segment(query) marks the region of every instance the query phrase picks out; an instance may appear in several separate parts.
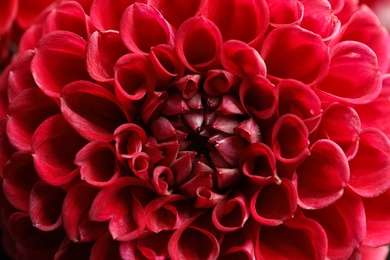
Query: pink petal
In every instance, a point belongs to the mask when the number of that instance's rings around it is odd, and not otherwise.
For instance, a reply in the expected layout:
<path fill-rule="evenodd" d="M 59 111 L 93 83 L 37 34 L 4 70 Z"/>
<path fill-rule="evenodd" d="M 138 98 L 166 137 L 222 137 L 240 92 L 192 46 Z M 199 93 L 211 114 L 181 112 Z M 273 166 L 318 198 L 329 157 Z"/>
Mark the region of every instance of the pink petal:
<path fill-rule="evenodd" d="M 293 24 L 298 24 L 302 21 L 304 13 L 304 7 L 301 1 L 295 0 L 282 1 L 276 0 L 267 0 L 269 8 L 270 14 L 270 24 L 275 27 L 279 27 L 284 25 Z"/>
<path fill-rule="evenodd" d="M 129 120 L 129 118 L 123 107 L 112 93 L 100 86 L 91 82 L 85 81 L 75 81 L 65 86 L 62 91 L 60 96 L 61 104 L 61 109 L 64 116 L 73 127 L 85 138 L 89 140 L 94 140 L 111 141 L 116 128 Z"/>
<path fill-rule="evenodd" d="M 86 51 L 86 63 L 88 72 L 91 77 L 97 81 L 102 82 L 109 82 L 113 81 L 114 77 L 114 66 L 118 59 L 129 51 L 126 48 L 123 44 L 120 37 L 119 32 L 115 31 L 107 31 L 103 32 L 95 31 L 89 38 Z"/>
<path fill-rule="evenodd" d="M 263 143 L 259 142 L 258 143 L 254 143 L 247 146 L 242 153 L 239 160 L 240 169 L 242 170 L 243 174 L 247 176 L 250 180 L 252 182 L 256 184 L 264 184 L 274 182 L 281 182 L 276 172 L 276 160 L 272 151 L 268 146 Z"/>
<path fill-rule="evenodd" d="M 4 194 L 10 204 L 17 209 L 24 212 L 28 212 L 29 197 L 33 186 L 39 179 L 34 168 L 33 162 L 33 158 L 30 153 L 20 152 L 13 153 L 11 158 L 8 163 L 4 165 L 3 172 L 3 180 L 2 185 L 4 192 Z"/>
<path fill-rule="evenodd" d="M 351 104 L 362 104 L 370 102 L 378 96 L 381 90 L 382 84 L 382 79 L 378 64 L 376 55 L 370 48 L 363 44 L 352 41 L 347 41 L 336 44 L 331 50 L 331 59 L 329 71 L 324 80 L 318 85 L 317 90 L 318 95 L 323 99 L 332 101 L 334 100 L 344 102 Z M 356 76 L 351 77 L 352 74 Z"/>
<path fill-rule="evenodd" d="M 62 224 L 62 218 L 61 213 L 62 203 L 65 196 L 66 192 L 60 188 L 55 187 L 47 184 L 42 181 L 37 181 L 33 187 L 30 194 L 29 205 L 29 214 L 32 222 L 35 227 L 43 231 L 50 231 L 60 227 Z"/>
<path fill-rule="evenodd" d="M 335 143 L 326 139 L 317 141 L 310 147 L 310 154 L 299 166 L 296 170 L 296 179 L 293 181 L 296 182 L 299 200 L 299 204 L 302 208 L 309 209 L 316 209 L 325 207 L 333 203 L 343 195 L 344 188 L 349 180 L 350 174 L 347 158 L 341 148 Z M 312 175 L 314 171 L 316 174 Z"/>
<path fill-rule="evenodd" d="M 173 32 L 168 23 L 160 13 L 159 11 L 152 6 L 141 3 L 134 3 L 125 10 L 122 16 L 120 24 L 120 32 L 124 45 L 131 51 L 137 53 L 149 53 L 151 47 L 161 44 L 173 44 Z"/>
<path fill-rule="evenodd" d="M 301 118 L 307 127 L 309 132 L 312 133 L 317 127 L 320 121 L 322 111 L 321 106 L 321 102 L 317 95 L 313 90 L 302 83 L 298 81 L 292 80 L 282 80 L 276 87 L 276 94 L 278 98 L 278 109 L 277 111 L 279 116 L 290 113 L 295 115 Z"/>
<path fill-rule="evenodd" d="M 252 48 L 247 44 L 243 42 L 236 40 L 230 40 L 223 43 L 221 51 L 221 58 L 220 56 L 222 66 L 228 71 L 237 76 L 243 78 L 247 76 L 252 76 L 260 74 L 260 75 L 265 76 L 266 74 L 266 66 L 262 58 L 256 49 Z"/>
<path fill-rule="evenodd" d="M 355 157 L 349 162 L 351 175 L 349 186 L 358 194 L 363 197 L 376 197 L 390 188 L 390 182 L 387 182 L 390 173 L 389 169 L 390 165 L 390 159 L 388 155 L 390 152 L 390 141 L 383 133 L 376 129 L 369 130 L 364 130 L 360 135 L 359 148 Z"/>
<path fill-rule="evenodd" d="M 327 251 L 327 238 L 323 228 L 322 228 L 320 224 L 310 219 L 304 218 L 295 218 L 284 221 L 283 225 L 275 227 L 261 226 L 260 233 L 256 243 L 255 251 L 257 260 L 258 259 L 325 259 Z"/>
<path fill-rule="evenodd" d="M 241 103 L 246 112 L 252 115 L 256 118 L 264 120 L 272 117 L 276 111 L 277 107 L 276 99 L 275 88 L 272 83 L 268 81 L 265 77 L 260 76 L 256 76 L 256 77 L 244 80 L 241 84 L 239 88 L 239 95 Z"/>
<path fill-rule="evenodd" d="M 92 141 L 82 148 L 76 155 L 74 163 L 80 167 L 80 173 L 81 179 L 95 187 L 102 187 L 110 185 L 118 178 L 121 173 L 120 167 L 119 163 L 116 158 L 116 152 L 114 147 L 108 143 L 103 142 L 99 141 Z"/>
<path fill-rule="evenodd" d="M 262 37 L 266 30 L 269 22 L 269 13 L 267 4 L 265 0 L 230 0 L 228 1 L 216 0 L 214 1 L 207 1 L 205 9 L 202 13 L 207 18 L 214 22 L 218 27 L 221 32 L 224 41 L 235 39 L 254 45 L 256 44 L 258 40 Z"/>
<path fill-rule="evenodd" d="M 123 124 L 118 127 L 114 132 L 114 136 L 116 151 L 119 157 L 125 159 L 130 159 L 136 154 L 142 151 L 142 146 L 147 142 L 147 137 L 145 131 L 138 125 L 130 123 L 126 123 L 128 124 Z"/>
<path fill-rule="evenodd" d="M 18 94 L 9 105 L 8 110 L 7 134 L 9 140 L 13 146 L 20 150 L 24 150 L 28 151 L 31 150 L 31 137 L 36 129 L 44 120 L 53 115 L 59 113 L 59 108 L 53 99 L 49 98 L 38 88 L 28 88 Z"/>
<path fill-rule="evenodd" d="M 109 0 L 94 0 L 90 10 L 90 14 L 92 22 L 96 28 L 102 31 L 111 30 L 119 30 L 120 26 L 120 20 L 126 8 L 136 2 L 145 3 L 148 1 L 144 0 L 120 0 L 113 2 Z"/>
<path fill-rule="evenodd" d="M 320 123 L 315 134 L 315 140 L 325 139 L 329 139 L 333 141 L 339 145 L 343 150 L 347 156 L 348 160 L 352 159 L 355 155 L 358 149 L 359 135 L 361 131 L 361 125 L 359 117 L 354 109 L 348 106 L 343 105 L 336 103 L 334 103 L 327 108 L 324 112 Z"/>
<path fill-rule="evenodd" d="M 297 26 L 282 26 L 284 27 L 277 28 L 270 32 L 264 41 L 261 51 L 261 55 L 267 65 L 268 77 L 274 80 L 289 79 L 293 79 L 298 80 L 306 84 L 315 84 L 323 79 L 327 72 L 329 64 L 329 57 L 328 48 L 322 40 L 320 36 L 316 34 Z"/>
<path fill-rule="evenodd" d="M 77 166 L 73 163 L 76 153 L 86 144 L 86 140 L 81 137 L 67 122 L 61 115 L 55 115 L 44 121 L 36 130 L 32 138 L 32 148 L 35 168 L 39 177 L 46 182 L 53 185 L 61 185 L 70 182 L 78 173 Z M 61 146 L 61 150 L 57 148 Z"/>
<path fill-rule="evenodd" d="M 83 79 L 88 80 L 89 76 L 86 70 L 85 63 L 85 54 L 86 42 L 79 36 L 73 33 L 65 31 L 57 31 L 44 35 L 39 41 L 36 48 L 36 53 L 31 64 L 31 69 L 36 83 L 48 97 L 58 98 L 62 89 L 66 84 L 74 81 Z"/>
<path fill-rule="evenodd" d="M 201 16 L 188 18 L 177 30 L 175 42 L 177 54 L 179 58 L 187 68 L 193 71 L 205 71 L 217 68 L 219 63 L 219 56 L 222 43 L 222 36 L 217 26 L 211 21 Z"/>
<path fill-rule="evenodd" d="M 261 188 L 253 195 L 251 200 L 250 205 L 251 216 L 258 222 L 264 225 L 271 226 L 276 226 L 282 224 L 284 220 L 289 219 L 293 217 L 297 208 L 297 192 L 295 187 L 291 181 L 283 178 L 280 184 L 272 183 L 268 184 Z"/>
<path fill-rule="evenodd" d="M 347 259 L 352 254 L 354 250 L 361 242 L 365 236 L 366 230 L 365 216 L 363 204 L 360 197 L 347 189 L 342 197 L 334 203 L 325 208 L 316 210 L 308 210 L 304 211 L 305 216 L 313 219 L 319 223 L 325 230 L 328 240 L 328 257 L 331 259 Z"/>

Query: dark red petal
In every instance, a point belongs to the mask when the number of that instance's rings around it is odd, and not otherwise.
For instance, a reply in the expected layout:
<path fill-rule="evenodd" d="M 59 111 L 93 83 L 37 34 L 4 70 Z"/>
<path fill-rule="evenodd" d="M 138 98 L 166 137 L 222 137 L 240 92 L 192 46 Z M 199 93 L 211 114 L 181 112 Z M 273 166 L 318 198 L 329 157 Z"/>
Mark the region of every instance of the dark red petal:
<path fill-rule="evenodd" d="M 120 24 L 120 33 L 124 44 L 131 52 L 149 53 L 151 47 L 161 44 L 173 44 L 174 38 L 173 40 L 174 34 L 172 29 L 168 23 L 157 9 L 150 5 L 139 3 L 134 3 L 125 10 L 122 16 Z"/>
<path fill-rule="evenodd" d="M 90 260 L 102 260 L 117 259 L 121 259 L 119 248 L 120 244 L 119 242 L 114 240 L 110 234 L 109 231 L 98 238 L 94 244 L 92 248 L 91 253 L 89 257 Z"/>
<path fill-rule="evenodd" d="M 175 181 L 177 184 L 181 184 L 187 180 L 191 174 L 193 162 L 196 156 L 196 152 L 188 151 L 182 153 L 181 154 L 180 152 L 174 162 L 172 163 L 170 167 L 175 177 Z"/>
<path fill-rule="evenodd" d="M 313 210 L 305 210 L 304 212 L 305 216 L 313 219 L 321 225 L 325 231 L 328 239 L 328 257 L 331 259 L 347 259 L 358 245 L 359 246 L 365 236 L 366 230 L 364 207 L 360 197 L 349 190 L 346 190 L 343 196 L 334 203 L 323 209 Z"/>
<path fill-rule="evenodd" d="M 299 200 L 299 204 L 302 208 L 309 209 L 316 209 L 325 207 L 333 203 L 342 196 L 345 187 L 350 177 L 349 165 L 346 157 L 341 148 L 334 142 L 324 139 L 315 142 L 310 148 L 310 154 L 299 166 L 296 170 L 296 176 L 294 177 L 297 188 Z M 313 172 L 317 173 L 314 176 Z"/>
<path fill-rule="evenodd" d="M 114 77 L 114 66 L 118 59 L 129 51 L 126 48 L 123 44 L 120 37 L 119 32 L 115 31 L 104 31 L 106 32 L 95 31 L 89 38 L 86 51 L 86 63 L 88 72 L 91 77 L 96 80 L 102 82 L 109 82 L 113 81 Z"/>
<path fill-rule="evenodd" d="M 132 172 L 132 173 L 141 179 L 149 181 L 150 179 L 151 174 L 153 170 L 153 165 L 148 154 L 147 154 L 143 152 L 140 152 L 133 154 L 129 160 L 128 161 L 128 165 Z"/>
<path fill-rule="evenodd" d="M 175 81 L 174 86 L 178 89 L 179 89 L 185 99 L 189 99 L 195 96 L 198 92 L 199 87 L 199 83 L 201 79 L 201 75 L 197 74 L 190 74 L 184 76 L 180 78 Z"/>
<path fill-rule="evenodd" d="M 114 136 L 116 151 L 119 157 L 124 159 L 128 159 L 133 157 L 137 153 L 141 152 L 143 145 L 147 142 L 147 137 L 145 131 L 138 125 L 129 123 L 127 124 L 123 124 L 118 127 L 114 132 Z"/>
<path fill-rule="evenodd" d="M 218 189 L 222 190 L 226 188 L 235 186 L 238 182 L 241 177 L 241 174 L 238 168 L 220 168 L 216 167 L 217 175 L 217 179 Z"/>
<path fill-rule="evenodd" d="M 350 180 L 348 184 L 355 192 L 363 197 L 374 197 L 384 192 L 390 188 L 390 182 L 386 181 L 390 178 L 389 174 L 390 160 L 389 156 L 390 150 L 390 142 L 386 135 L 376 129 L 372 129 L 370 130 L 365 130 L 360 134 L 359 147 L 356 156 L 348 163 L 350 164 L 351 176 Z"/>
<path fill-rule="evenodd" d="M 268 34 L 262 46 L 261 55 L 267 65 L 268 75 L 271 79 L 277 80 L 284 79 L 295 79 L 307 84 L 314 84 L 322 80 L 326 74 L 329 66 L 329 61 L 330 59 L 328 49 L 320 36 L 297 26 L 285 26 L 275 29 Z"/>
<path fill-rule="evenodd" d="M 153 137 L 155 137 L 157 141 L 161 141 L 174 137 L 176 137 L 176 131 L 174 127 L 172 125 L 169 120 L 164 117 L 160 117 L 156 119 L 151 123 L 151 130 Z"/>
<path fill-rule="evenodd" d="M 214 1 L 207 1 L 205 9 L 202 13 L 207 18 L 214 22 L 218 27 L 222 34 L 224 42 L 231 39 L 236 39 L 250 44 L 255 45 L 265 32 L 268 26 L 269 20 L 269 12 L 267 4 L 265 0 L 216 0 Z"/>
<path fill-rule="evenodd" d="M 271 118 L 275 114 L 277 107 L 277 103 L 276 99 L 275 88 L 272 83 L 268 81 L 265 77 L 260 76 L 256 76 L 256 77 L 242 81 L 242 83 L 239 88 L 239 95 L 241 103 L 246 112 L 252 115 L 256 118 L 264 120 Z"/>
<path fill-rule="evenodd" d="M 168 251 L 170 256 L 172 260 L 191 259 L 215 259 L 218 257 L 220 249 L 219 247 L 219 243 L 213 234 L 209 231 L 195 226 L 191 226 L 191 224 L 195 219 L 197 217 L 193 217 L 185 223 L 173 233 L 168 243 Z"/>
<path fill-rule="evenodd" d="M 178 29 L 183 22 L 196 14 L 201 10 L 203 6 L 207 1 L 203 0 L 186 0 L 188 1 L 180 0 L 149 0 L 148 3 L 158 9 L 167 21 L 177 29 Z"/>
<path fill-rule="evenodd" d="M 99 223 L 88 220 L 84 220 L 88 215 L 88 211 L 92 203 L 92 202 L 99 190 L 96 188 L 91 186 L 86 183 L 81 183 L 72 187 L 67 193 L 63 201 L 62 210 L 63 226 L 68 238 L 74 242 L 84 242 L 93 240 L 98 238 L 106 229 L 106 225 L 102 223 Z"/>
<path fill-rule="evenodd" d="M 31 64 L 31 70 L 37 84 L 43 91 L 47 95 L 54 98 L 58 98 L 63 87 L 68 83 L 78 80 L 89 79 L 85 64 L 85 56 L 86 42 L 79 36 L 71 32 L 63 31 L 56 31 L 45 35 L 39 41 L 36 48 L 36 53 Z"/>
<path fill-rule="evenodd" d="M 119 30 L 120 26 L 120 20 L 126 8 L 136 2 L 146 3 L 148 0 L 120 0 L 113 2 L 109 0 L 94 0 L 91 8 L 90 13 L 91 19 L 94 25 L 98 29 L 101 31 L 112 30 Z"/>
<path fill-rule="evenodd" d="M 212 168 L 200 161 L 198 161 L 194 167 L 194 176 L 185 183 L 184 184 L 180 186 L 180 191 L 186 195 L 187 196 L 192 198 L 196 198 L 197 196 L 198 188 L 200 187 L 211 188 L 213 187 L 213 176 L 215 171 Z"/>
<path fill-rule="evenodd" d="M 9 105 L 8 110 L 7 135 L 9 140 L 13 146 L 20 150 L 24 150 L 28 151 L 31 150 L 31 137 L 38 126 L 46 119 L 51 116 L 60 112 L 59 108 L 53 99 L 49 98 L 38 88 L 28 88 L 18 94 Z"/>
<path fill-rule="evenodd" d="M 307 218 L 294 218 L 285 221 L 281 226 L 273 227 L 261 226 L 260 233 L 256 243 L 255 251 L 257 259 L 325 259 L 327 252 L 327 238 L 324 230 L 319 223 Z"/>
<path fill-rule="evenodd" d="M 247 76 L 252 76 L 257 75 L 266 76 L 266 66 L 262 58 L 256 49 L 252 48 L 247 44 L 243 42 L 236 40 L 230 40 L 223 43 L 221 51 L 221 56 L 220 58 L 222 66 L 227 70 L 233 74 L 239 77 L 244 78 Z"/>
<path fill-rule="evenodd" d="M 259 127 L 253 119 L 254 118 L 250 118 L 250 119 L 243 121 L 237 126 L 233 129 L 235 133 L 245 139 L 250 143 L 255 143 L 260 142 L 261 138 L 261 133 Z"/>
<path fill-rule="evenodd" d="M 169 167 L 158 165 L 160 166 L 155 167 L 153 171 L 152 176 L 151 182 L 155 189 L 158 194 L 163 196 L 167 196 L 171 194 L 173 190 L 174 182 L 174 177 L 172 172 Z"/>
<path fill-rule="evenodd" d="M 111 144 L 99 141 L 92 141 L 82 148 L 76 155 L 74 163 L 80 167 L 80 173 L 81 179 L 93 186 L 100 187 L 111 185 L 119 176 L 121 172 L 119 164 L 116 157 L 116 153 L 115 149 Z"/>
<path fill-rule="evenodd" d="M 31 190 L 33 186 L 39 179 L 34 168 L 33 159 L 30 153 L 22 152 L 17 152 L 12 155 L 10 160 L 4 165 L 3 172 L 3 180 L 2 185 L 4 192 L 4 194 L 10 204 L 17 209 L 24 212 L 28 212 L 29 198 Z"/>
<path fill-rule="evenodd" d="M 375 99 L 380 93 L 382 86 L 382 79 L 375 53 L 367 46 L 361 43 L 350 41 L 347 41 L 336 44 L 331 50 L 331 59 L 329 71 L 324 80 L 318 85 L 317 90 L 318 95 L 326 100 L 326 99 L 340 101 L 352 104 L 361 104 L 368 103 Z M 351 77 L 352 74 L 356 76 Z"/>
<path fill-rule="evenodd" d="M 196 208 L 213 208 L 221 201 L 225 198 L 225 195 L 222 195 L 213 191 L 211 188 L 207 187 L 198 187 L 196 190 L 196 199 L 193 205 Z"/>
<path fill-rule="evenodd" d="M 390 209 L 388 206 L 388 202 L 390 198 L 390 190 L 387 190 L 386 192 L 376 197 L 372 198 L 363 198 L 364 207 L 366 215 L 366 219 L 367 231 L 366 235 L 363 241 L 363 244 L 369 246 L 376 247 L 389 244 L 390 242 L 390 224 L 389 220 L 390 214 Z"/>
<path fill-rule="evenodd" d="M 258 184 L 264 184 L 272 182 L 280 182 L 279 178 L 276 171 L 276 160 L 272 151 L 268 146 L 263 143 L 259 142 L 258 143 L 254 143 L 247 146 L 242 153 L 239 160 L 240 169 L 242 170 L 243 174 L 249 178 L 251 182 Z"/>
<path fill-rule="evenodd" d="M 119 102 L 113 94 L 99 85 L 86 81 L 75 81 L 65 86 L 61 93 L 61 109 L 64 116 L 73 127 L 85 138 L 89 140 L 94 140 L 111 141 L 116 128 L 129 120 L 127 114 L 124 110 Z"/>
<path fill-rule="evenodd" d="M 35 227 L 41 230 L 46 231 L 50 231 L 60 227 L 62 224 L 62 220 L 61 211 L 63 200 L 66 194 L 66 192 L 60 188 L 48 185 L 42 181 L 38 181 L 40 182 L 36 182 L 32 189 L 30 194 L 29 205 L 29 213 L 32 222 Z"/>
<path fill-rule="evenodd" d="M 78 173 L 77 166 L 73 163 L 76 153 L 86 144 L 86 140 L 81 137 L 67 122 L 61 115 L 55 115 L 44 121 L 36 130 L 32 138 L 32 148 L 35 168 L 39 177 L 46 182 L 53 185 L 61 185 L 70 182 Z"/>
<path fill-rule="evenodd" d="M 86 243 L 75 243 L 71 241 L 67 238 L 65 238 L 59 247 L 53 259 L 55 260 L 64 259 L 88 259 L 90 255 L 93 244 L 92 242 Z"/>
<path fill-rule="evenodd" d="M 258 222 L 264 225 L 271 226 L 276 226 L 282 224 L 284 220 L 289 219 L 293 217 L 297 208 L 297 192 L 295 187 L 291 181 L 283 178 L 280 184 L 271 183 L 266 185 L 258 190 L 252 197 L 250 204 L 251 216 Z"/>
<path fill-rule="evenodd" d="M 270 14 L 270 24 L 277 27 L 289 24 L 298 24 L 302 21 L 304 13 L 304 7 L 300 0 L 295 0 L 282 1 L 276 0 L 267 0 L 269 8 Z"/>
<path fill-rule="evenodd" d="M 212 96 L 217 96 L 225 94 L 229 92 L 232 88 L 236 87 L 238 83 L 238 79 L 232 74 L 228 71 L 222 70 L 211 70 L 206 73 L 206 78 L 203 84 L 204 90 L 206 93 Z"/>
<path fill-rule="evenodd" d="M 218 142 L 215 146 L 215 147 L 226 161 L 231 165 L 234 166 L 238 165 L 239 158 L 243 150 L 247 144 L 246 143 L 243 139 L 235 135 L 228 137 Z"/>
<path fill-rule="evenodd" d="M 219 63 L 219 59 L 222 42 L 222 36 L 217 26 L 211 21 L 201 16 L 188 18 L 179 28 L 176 34 L 175 44 L 178 56 L 185 66 L 189 69 L 196 72 L 199 71 L 205 71 L 217 68 Z"/>
<path fill-rule="evenodd" d="M 2 7 L 0 11 L 0 35 L 4 35 L 11 27 L 17 14 L 19 2 L 11 0 L 7 0 L 2 2 Z"/>
<path fill-rule="evenodd" d="M 150 230 L 156 233 L 160 232 L 164 230 L 175 230 L 183 225 L 190 217 L 190 213 L 189 203 L 187 198 L 181 195 L 177 194 L 172 194 L 172 195 L 163 197 L 159 197 L 148 203 L 145 209 L 146 219 L 146 227 Z"/>
<path fill-rule="evenodd" d="M 313 90 L 299 81 L 291 80 L 282 80 L 276 87 L 276 94 L 278 98 L 278 116 L 290 113 L 295 115 L 301 118 L 307 127 L 309 132 L 312 133 L 317 127 L 320 121 L 322 112 L 321 105 L 321 101 Z"/>

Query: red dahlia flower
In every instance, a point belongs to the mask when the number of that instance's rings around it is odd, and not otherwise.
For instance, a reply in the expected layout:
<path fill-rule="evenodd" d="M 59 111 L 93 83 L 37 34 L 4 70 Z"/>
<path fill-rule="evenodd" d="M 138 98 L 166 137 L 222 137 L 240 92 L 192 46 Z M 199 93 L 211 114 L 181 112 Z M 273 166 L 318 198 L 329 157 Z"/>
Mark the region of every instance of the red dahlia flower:
<path fill-rule="evenodd" d="M 385 258 L 390 240 L 390 114 L 388 109 L 390 91 L 390 36 L 370 9 L 351 0 L 316 1 L 302 0 L 204 0 L 173 1 L 162 0 L 136 1 L 82 0 L 76 1 L 62 0 L 41 15 L 22 37 L 18 54 L 0 77 L 0 127 L 1 219 L 4 249 L 15 259 L 311 259 L 334 259 Z"/>

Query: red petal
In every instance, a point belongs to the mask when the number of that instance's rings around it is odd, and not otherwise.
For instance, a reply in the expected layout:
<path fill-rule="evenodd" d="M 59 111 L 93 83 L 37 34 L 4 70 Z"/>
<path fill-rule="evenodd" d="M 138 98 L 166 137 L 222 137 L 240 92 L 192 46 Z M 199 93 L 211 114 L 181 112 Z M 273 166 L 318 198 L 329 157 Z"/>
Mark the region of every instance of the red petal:
<path fill-rule="evenodd" d="M 334 142 L 327 140 L 319 140 L 310 147 L 310 154 L 299 166 L 296 170 L 296 179 L 293 181 L 296 182 L 299 200 L 299 204 L 302 208 L 309 209 L 316 209 L 325 207 L 333 203 L 343 195 L 344 188 L 349 180 L 350 174 L 347 158 L 341 148 Z M 317 173 L 314 176 L 313 172 Z"/>
<path fill-rule="evenodd" d="M 134 154 L 133 155 L 130 159 L 129 158 L 128 164 L 131 170 L 134 174 L 135 175 L 141 179 L 149 181 L 150 179 L 151 174 L 153 170 L 153 165 L 148 154 L 147 154 L 143 152 L 139 152 Z"/>
<path fill-rule="evenodd" d="M 390 160 L 389 156 L 390 150 L 390 141 L 383 133 L 375 129 L 370 130 L 364 130 L 360 135 L 359 148 L 355 157 L 349 162 L 351 171 L 351 177 L 349 183 L 349 185 L 355 192 L 363 197 L 373 197 L 377 196 L 390 188 L 390 182 L 386 181 L 390 178 Z"/>
<path fill-rule="evenodd" d="M 352 104 L 361 104 L 368 103 L 378 97 L 382 87 L 382 79 L 378 64 L 376 55 L 370 48 L 363 44 L 352 41 L 345 41 L 334 46 L 331 50 L 331 59 L 329 71 L 324 80 L 318 85 L 317 90 L 318 95 L 326 100 L 332 100 L 340 101 Z M 352 74 L 356 76 L 351 77 Z"/>
<path fill-rule="evenodd" d="M 217 96 L 222 95 L 227 93 L 233 88 L 237 86 L 238 82 L 238 80 L 234 75 L 227 71 L 223 70 L 211 70 L 206 73 L 206 78 L 203 84 L 204 91 L 208 94 L 212 96 Z"/>
<path fill-rule="evenodd" d="M 91 82 L 85 81 L 75 81 L 65 86 L 61 93 L 61 109 L 64 116 L 73 127 L 85 138 L 89 140 L 94 140 L 111 141 L 116 128 L 129 120 L 128 116 L 117 99 L 112 93 L 100 86 Z"/>
<path fill-rule="evenodd" d="M 152 178 L 151 182 L 155 188 L 156 192 L 160 195 L 165 196 L 167 196 L 171 194 L 173 190 L 174 181 L 174 177 L 171 170 L 167 167 L 158 165 L 160 166 L 155 167 L 152 174 Z"/>
<path fill-rule="evenodd" d="M 275 29 L 269 33 L 265 40 L 261 51 L 261 55 L 267 65 L 268 75 L 272 79 L 276 80 L 285 79 L 295 79 L 307 84 L 314 84 L 322 80 L 326 74 L 329 66 L 329 57 L 328 48 L 322 40 L 320 36 L 297 26 L 284 26 Z"/>
<path fill-rule="evenodd" d="M 219 63 L 219 56 L 222 43 L 222 36 L 217 26 L 211 21 L 201 16 L 193 17 L 188 19 L 181 25 L 176 34 L 176 38 L 175 43 L 178 56 L 185 66 L 189 69 L 196 72 L 199 71 L 205 71 L 217 68 Z"/>
<path fill-rule="evenodd" d="M 0 35 L 4 35 L 11 27 L 17 14 L 18 11 L 19 1 L 7 0 L 2 2 L 2 7 L 0 11 Z"/>
<path fill-rule="evenodd" d="M 73 163 L 76 153 L 86 144 L 86 140 L 81 137 L 67 122 L 61 115 L 55 115 L 44 121 L 36 130 L 32 138 L 32 148 L 35 168 L 39 177 L 46 182 L 53 185 L 61 185 L 70 182 L 78 173 L 77 166 Z M 57 148 L 61 146 L 61 150 Z"/>
<path fill-rule="evenodd" d="M 92 248 L 89 258 L 91 260 L 113 259 L 121 259 L 119 248 L 120 243 L 119 242 L 114 240 L 111 235 L 107 232 L 98 238 L 94 244 Z"/>
<path fill-rule="evenodd" d="M 218 27 L 222 34 L 224 41 L 235 39 L 255 45 L 265 32 L 268 26 L 269 20 L 269 15 L 268 6 L 265 0 L 215 0 L 213 1 L 207 1 L 206 7 L 203 13 L 204 16 L 214 22 Z"/>
<path fill-rule="evenodd" d="M 275 27 L 279 27 L 284 25 L 293 24 L 298 24 L 302 21 L 304 13 L 304 7 L 300 0 L 295 0 L 282 1 L 276 0 L 267 0 L 269 8 L 270 14 L 270 24 Z"/>
<path fill-rule="evenodd" d="M 235 135 L 228 137 L 218 142 L 215 146 L 215 147 L 222 156 L 229 164 L 233 166 L 237 166 L 239 161 L 239 158 L 243 150 L 246 146 L 246 142 L 242 138 Z"/>
<path fill-rule="evenodd" d="M 36 49 L 36 53 L 31 64 L 31 70 L 37 84 L 43 91 L 47 95 L 54 98 L 59 97 L 61 90 L 66 84 L 74 81 L 83 79 L 88 80 L 89 76 L 86 70 L 85 63 L 85 54 L 86 42 L 79 36 L 73 33 L 65 31 L 56 31 L 43 36 L 38 43 Z"/>
<path fill-rule="evenodd" d="M 375 247 L 360 246 L 359 249 L 359 250 L 361 253 L 361 259 L 386 259 L 387 256 L 388 258 L 389 251 L 389 247 L 387 246 L 378 247 L 373 248 Z"/>
<path fill-rule="evenodd" d="M 147 141 L 147 137 L 145 131 L 138 125 L 129 123 L 127 124 L 123 124 L 115 130 L 114 135 L 116 151 L 119 157 L 125 159 L 130 159 L 136 154 L 142 151 L 142 147 Z"/>
<path fill-rule="evenodd" d="M 125 10 L 122 16 L 120 24 L 120 32 L 124 45 L 131 51 L 137 53 L 149 53 L 151 47 L 161 44 L 173 44 L 173 32 L 168 23 L 160 13 L 159 11 L 152 6 L 141 3 L 134 3 Z"/>
<path fill-rule="evenodd" d="M 295 187 L 291 181 L 287 179 L 280 179 L 282 180 L 280 184 L 271 183 L 266 185 L 258 190 L 253 196 L 250 203 L 251 216 L 258 222 L 264 225 L 271 226 L 276 226 L 282 224 L 284 220 L 289 219 L 293 217 L 297 208 L 297 192 Z"/>
<path fill-rule="evenodd" d="M 23 29 L 25 29 L 32 24 L 37 16 L 48 6 L 55 1 L 51 0 L 43 0 L 31 2 L 28 0 L 19 0 L 18 11 L 17 18 L 16 18 L 18 26 L 19 26 Z"/>
<path fill-rule="evenodd" d="M 197 74 L 190 74 L 184 76 L 180 78 L 175 81 L 174 86 L 178 89 L 179 89 L 185 99 L 189 99 L 193 97 L 197 94 L 198 94 L 199 83 L 201 79 L 201 75 Z"/>
<path fill-rule="evenodd" d="M 222 195 L 215 192 L 208 187 L 198 187 L 196 190 L 196 199 L 193 205 L 196 208 L 214 208 L 218 203 L 224 199 L 225 195 Z"/>
<path fill-rule="evenodd" d="M 254 118 L 250 118 L 250 119 L 243 121 L 237 126 L 234 128 L 234 132 L 238 135 L 245 139 L 250 143 L 255 143 L 260 142 L 261 138 L 261 133 L 259 127 L 253 119 Z"/>

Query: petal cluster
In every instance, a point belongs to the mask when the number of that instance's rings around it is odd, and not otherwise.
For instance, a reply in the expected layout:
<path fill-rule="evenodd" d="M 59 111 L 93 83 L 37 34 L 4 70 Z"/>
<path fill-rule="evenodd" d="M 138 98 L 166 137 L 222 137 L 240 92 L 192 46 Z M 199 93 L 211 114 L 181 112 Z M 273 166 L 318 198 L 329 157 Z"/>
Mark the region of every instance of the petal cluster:
<path fill-rule="evenodd" d="M 382 256 L 387 253 L 383 246 L 390 244 L 390 212 L 386 207 L 390 201 L 390 145 L 389 106 L 390 36 L 370 9 L 353 1 L 265 0 L 148 0 L 133 1 L 85 0 L 60 0 L 47 9 L 22 36 L 18 52 L 0 77 L 0 204 L 4 246 L 10 256 L 16 259 L 124 259 L 355 259 L 359 257 Z"/>

